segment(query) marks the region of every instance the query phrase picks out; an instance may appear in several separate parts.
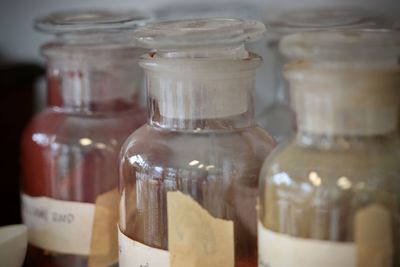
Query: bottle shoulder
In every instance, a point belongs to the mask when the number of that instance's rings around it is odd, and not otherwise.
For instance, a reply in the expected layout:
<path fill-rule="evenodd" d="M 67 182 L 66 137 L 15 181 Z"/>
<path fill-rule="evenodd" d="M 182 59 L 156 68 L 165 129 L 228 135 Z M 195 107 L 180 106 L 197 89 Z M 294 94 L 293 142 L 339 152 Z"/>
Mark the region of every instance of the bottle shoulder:
<path fill-rule="evenodd" d="M 125 153 L 135 153 L 142 144 L 153 147 L 160 146 L 168 146 L 170 149 L 178 151 L 186 151 L 201 150 L 205 147 L 211 148 L 210 147 L 221 150 L 235 150 L 239 148 L 246 150 L 254 148 L 258 146 L 265 150 L 272 150 L 276 144 L 272 137 L 262 129 L 257 127 L 251 127 L 238 130 L 226 131 L 211 131 L 203 132 L 195 131 L 191 132 L 183 131 L 173 131 L 152 126 L 145 124 L 134 132 L 127 140 L 125 144 Z"/>
<path fill-rule="evenodd" d="M 238 164 L 253 165 L 257 165 L 259 169 L 262 162 L 274 148 L 275 143 L 271 137 L 264 131 L 256 127 L 252 127 L 231 131 L 186 132 L 174 131 L 158 128 L 148 125 L 143 126 L 130 136 L 123 147 L 121 157 L 128 159 L 126 164 L 135 166 L 139 165 L 154 166 L 167 166 L 181 169 L 186 167 L 191 170 L 193 166 L 202 167 L 213 166 L 227 164 L 234 162 Z"/>
<path fill-rule="evenodd" d="M 345 150 L 325 149 L 320 149 L 298 145 L 295 142 L 291 141 L 277 147 L 265 161 L 262 169 L 261 176 L 265 179 L 274 179 L 275 175 L 283 174 L 292 180 L 309 180 L 313 173 L 324 174 L 325 178 L 336 180 L 341 177 L 355 177 L 359 180 L 366 179 L 373 176 L 392 176 L 392 174 L 400 174 L 400 151 L 399 146 L 394 143 L 389 146 L 386 144 L 376 144 L 371 146 L 343 149 Z"/>
<path fill-rule="evenodd" d="M 112 145 L 114 143 L 121 143 L 135 130 L 144 123 L 144 119 L 141 115 L 137 118 L 135 112 L 128 112 L 116 114 L 105 114 L 100 116 L 96 115 L 86 115 L 72 114 L 49 108 L 35 115 L 25 128 L 22 137 L 22 145 L 31 143 L 35 143 L 42 146 L 53 144 L 70 145 L 82 145 L 81 143 L 87 144 L 98 143 L 103 143 Z"/>

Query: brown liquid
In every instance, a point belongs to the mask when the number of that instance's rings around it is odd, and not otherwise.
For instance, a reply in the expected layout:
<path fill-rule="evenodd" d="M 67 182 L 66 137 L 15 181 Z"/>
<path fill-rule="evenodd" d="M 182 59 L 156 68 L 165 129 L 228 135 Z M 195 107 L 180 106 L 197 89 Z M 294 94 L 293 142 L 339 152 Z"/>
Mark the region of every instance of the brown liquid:
<path fill-rule="evenodd" d="M 37 248 L 33 246 L 29 246 L 28 249 L 26 258 L 28 259 L 24 265 L 26 267 L 51 267 L 70 266 L 83 267 L 87 266 L 87 257 L 82 256 L 70 255 L 65 255 L 53 253 Z"/>
<path fill-rule="evenodd" d="M 118 183 L 118 172 L 117 161 L 121 145 L 129 135 L 145 122 L 145 113 L 134 105 L 127 109 L 128 105 L 122 101 L 113 101 L 106 105 L 108 112 L 102 112 L 99 116 L 62 112 L 50 109 L 36 116 L 26 129 L 22 141 L 22 193 L 35 197 L 44 196 L 60 200 L 79 202 L 94 203 L 97 196 L 116 188 Z M 25 266 L 46 267 L 80 267 L 87 266 L 87 257 L 72 255 L 65 255 L 30 246 L 27 254 Z M 106 148 L 97 148 L 96 146 L 84 147 L 79 144 L 79 139 L 84 138 L 92 138 L 93 144 L 102 143 Z M 50 91 L 60 91 L 51 87 Z M 41 136 L 42 140 L 36 137 Z"/>
<path fill-rule="evenodd" d="M 168 191 L 174 191 L 178 190 L 189 196 L 198 203 L 214 217 L 232 221 L 234 225 L 235 259 L 235 266 L 247 267 L 257 267 L 257 242 L 256 201 L 258 190 L 258 179 L 261 163 L 269 152 L 273 145 L 272 140 L 258 140 L 254 135 L 253 129 L 247 129 L 242 131 L 214 134 L 178 133 L 155 130 L 150 127 L 144 127 L 136 132 L 133 146 L 128 146 L 124 159 L 140 158 L 142 161 L 131 162 L 124 160 L 121 166 L 122 178 L 124 185 L 126 229 L 122 229 L 127 236 L 132 239 L 152 247 L 168 250 L 168 228 L 166 195 Z M 188 162 L 197 160 L 205 166 L 214 166 L 212 171 L 189 166 Z M 259 153 L 254 152 L 254 145 L 258 146 Z"/>

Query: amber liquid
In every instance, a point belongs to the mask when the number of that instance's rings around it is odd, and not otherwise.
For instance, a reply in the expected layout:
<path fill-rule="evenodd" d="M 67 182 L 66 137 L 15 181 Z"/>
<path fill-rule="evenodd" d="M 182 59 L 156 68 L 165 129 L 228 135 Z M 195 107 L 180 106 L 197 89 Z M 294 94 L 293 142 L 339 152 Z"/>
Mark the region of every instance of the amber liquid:
<path fill-rule="evenodd" d="M 25 130 L 22 141 L 22 193 L 35 197 L 44 196 L 60 200 L 77 202 L 94 203 L 97 196 L 116 188 L 118 183 L 118 172 L 117 161 L 120 149 L 125 140 L 133 131 L 145 122 L 145 112 L 136 106 L 130 106 L 123 101 L 114 101 L 101 106 L 107 108 L 109 112 L 102 112 L 97 115 L 89 115 L 64 111 L 57 108 L 50 108 L 35 117 Z M 66 255 L 51 251 L 47 251 L 29 245 L 25 266 L 40 267 L 80 267 L 87 266 L 87 257 L 75 255 Z M 60 88 L 55 88 L 50 85 L 50 101 L 60 106 L 62 99 L 54 97 L 51 92 L 56 92 Z M 93 146 L 82 146 L 79 141 L 82 138 L 91 138 Z M 103 144 L 100 148 L 94 144 Z M 95 103 L 92 108 L 96 109 Z"/>
<path fill-rule="evenodd" d="M 126 233 L 129 237 L 144 244 L 157 247 L 161 249 L 168 250 L 168 237 L 167 206 L 166 195 L 168 191 L 178 190 L 196 199 L 213 217 L 233 221 L 234 223 L 235 251 L 235 256 L 236 266 L 258 266 L 251 264 L 256 262 L 257 256 L 257 240 L 255 234 L 255 219 L 256 214 L 255 210 L 256 202 L 257 185 L 255 184 L 246 191 L 250 194 L 245 195 L 240 193 L 238 188 L 227 189 L 230 191 L 226 195 L 217 193 L 222 188 L 222 184 L 206 181 L 207 178 L 198 178 L 188 179 L 181 177 L 176 177 L 173 181 L 163 176 L 164 181 L 137 181 L 137 187 L 132 190 L 141 190 L 141 196 L 137 199 L 144 202 L 138 205 L 139 210 L 133 213 L 130 221 L 136 224 L 129 224 Z M 167 185 L 173 183 L 182 185 L 171 188 Z M 241 206 L 237 202 L 240 198 L 247 207 Z"/>
<path fill-rule="evenodd" d="M 257 242 L 256 199 L 258 191 L 258 178 L 262 162 L 272 148 L 273 143 L 266 134 L 257 129 L 247 128 L 243 130 L 221 133 L 184 133 L 156 130 L 149 126 L 145 126 L 138 130 L 133 137 L 132 146 L 128 146 L 124 154 L 124 159 L 137 159 L 137 161 L 129 160 L 123 160 L 121 167 L 121 178 L 124 184 L 122 189 L 125 205 L 124 211 L 126 220 L 124 232 L 128 237 L 146 245 L 161 249 L 168 250 L 168 228 L 166 195 L 168 191 L 174 191 L 178 190 L 189 196 L 210 213 L 213 217 L 233 221 L 234 225 L 235 259 L 235 267 L 257 267 Z M 195 160 L 200 162 L 195 167 L 187 164 Z"/>

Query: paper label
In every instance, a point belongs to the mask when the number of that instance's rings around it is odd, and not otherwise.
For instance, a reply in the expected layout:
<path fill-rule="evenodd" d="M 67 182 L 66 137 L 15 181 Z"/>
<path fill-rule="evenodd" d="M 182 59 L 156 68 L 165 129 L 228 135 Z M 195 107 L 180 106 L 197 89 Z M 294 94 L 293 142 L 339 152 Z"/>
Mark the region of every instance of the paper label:
<path fill-rule="evenodd" d="M 389 267 L 393 266 L 393 259 L 394 249 L 393 244 L 392 221 L 390 214 L 387 208 L 379 204 L 373 204 L 357 211 L 354 223 L 355 235 L 355 239 L 358 255 L 358 263 L 357 267 Z"/>
<path fill-rule="evenodd" d="M 119 266 L 122 267 L 169 267 L 169 252 L 164 250 L 159 249 L 150 247 L 135 241 L 129 238 L 119 230 L 118 232 L 119 250 Z"/>
<path fill-rule="evenodd" d="M 92 233 L 91 250 L 88 262 L 88 266 L 109 266 L 118 262 L 118 235 L 116 227 L 118 220 L 118 210 L 119 194 L 117 189 L 113 190 L 98 196 L 96 199 L 94 221 Z"/>
<path fill-rule="evenodd" d="M 357 249 L 355 244 L 305 239 L 292 237 L 266 229 L 259 221 L 258 226 L 259 267 L 290 267 L 294 266 L 299 267 L 357 267 Z"/>
<path fill-rule="evenodd" d="M 194 200 L 190 197 L 178 191 L 167 193 L 168 225 L 168 241 L 170 256 L 170 265 L 174 267 L 234 267 L 234 233 L 233 222 L 225 220 L 214 218 Z"/>
<path fill-rule="evenodd" d="M 37 247 L 54 252 L 78 255 L 89 255 L 91 246 L 92 230 L 95 208 L 95 204 L 55 200 L 47 197 L 31 197 L 22 193 L 22 216 L 24 224 L 28 227 L 29 243 Z"/>

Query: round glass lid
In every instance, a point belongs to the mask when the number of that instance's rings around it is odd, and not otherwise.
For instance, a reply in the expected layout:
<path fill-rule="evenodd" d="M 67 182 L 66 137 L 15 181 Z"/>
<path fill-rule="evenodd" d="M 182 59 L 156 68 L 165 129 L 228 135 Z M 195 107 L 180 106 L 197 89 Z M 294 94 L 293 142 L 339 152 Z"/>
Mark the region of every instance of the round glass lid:
<path fill-rule="evenodd" d="M 139 43 L 145 47 L 157 49 L 180 48 L 212 46 L 230 46 L 239 45 L 243 43 L 258 39 L 265 33 L 265 26 L 261 22 L 248 20 L 221 18 L 215 18 L 213 19 L 198 19 L 180 20 L 156 23 L 140 28 L 135 32 L 135 36 Z"/>
<path fill-rule="evenodd" d="M 40 31 L 48 33 L 62 34 L 63 33 L 84 32 L 108 30 L 134 29 L 145 24 L 149 19 L 149 15 L 143 12 L 136 10 L 78 10 L 68 10 L 70 11 L 57 12 L 41 17 L 35 20 L 35 27 Z"/>
<path fill-rule="evenodd" d="M 323 29 L 342 29 L 365 28 L 380 28 L 384 26 L 385 20 L 381 15 L 370 11 L 355 9 L 340 9 L 318 8 L 319 9 L 301 10 L 293 11 L 285 13 L 279 15 L 279 19 L 268 21 L 267 24 L 271 29 L 271 31 L 284 34 Z"/>

